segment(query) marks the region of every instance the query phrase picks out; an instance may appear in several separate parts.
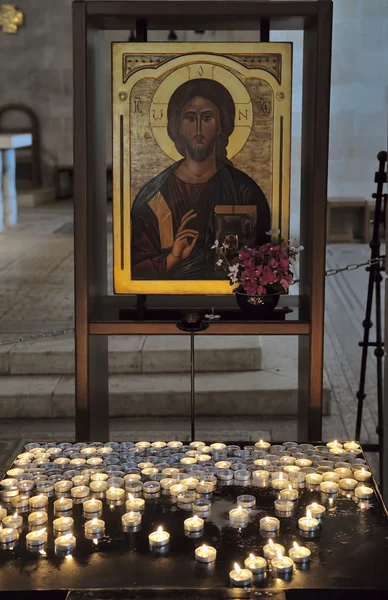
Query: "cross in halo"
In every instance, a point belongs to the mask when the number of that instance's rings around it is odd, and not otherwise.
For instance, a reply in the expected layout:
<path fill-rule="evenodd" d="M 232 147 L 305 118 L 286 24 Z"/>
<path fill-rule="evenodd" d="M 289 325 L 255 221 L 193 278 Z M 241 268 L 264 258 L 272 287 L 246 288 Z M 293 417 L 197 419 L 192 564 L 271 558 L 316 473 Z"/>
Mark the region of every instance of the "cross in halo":
<path fill-rule="evenodd" d="M 15 6 L 11 4 L 0 5 L 0 26 L 3 32 L 8 33 L 18 33 L 18 27 L 22 25 L 23 21 L 23 14 L 21 11 L 17 10 Z"/>

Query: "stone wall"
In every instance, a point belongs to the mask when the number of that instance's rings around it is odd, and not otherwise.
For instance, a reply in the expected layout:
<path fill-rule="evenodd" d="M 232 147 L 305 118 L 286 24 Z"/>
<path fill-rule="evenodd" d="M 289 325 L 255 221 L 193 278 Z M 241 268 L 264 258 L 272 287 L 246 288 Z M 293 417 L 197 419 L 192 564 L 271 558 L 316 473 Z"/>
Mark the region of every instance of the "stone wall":
<path fill-rule="evenodd" d="M 376 163 L 375 156 L 386 144 L 388 89 L 386 66 L 388 51 L 388 0 L 334 0 L 333 58 L 329 190 L 330 197 L 369 197 L 373 189 L 373 175 Z M 25 102 L 39 114 L 42 127 L 43 159 L 47 177 L 54 165 L 72 163 L 72 67 L 71 0 L 18 0 L 17 7 L 25 13 L 25 25 L 16 36 L 0 33 L 1 78 L 0 105 L 10 102 Z M 291 219 L 292 231 L 297 235 L 299 184 L 301 93 L 302 74 L 301 67 L 303 35 L 298 32 L 272 32 L 271 41 L 294 41 L 293 150 L 292 179 L 292 195 L 293 201 Z M 259 39 L 257 32 L 207 32 L 204 37 L 195 34 L 178 32 L 179 39 L 206 39 L 227 41 Z M 128 40 L 128 32 L 116 32 L 106 38 L 107 95 L 109 99 L 109 45 L 112 40 Z M 167 39 L 167 32 L 152 32 L 149 39 Z M 110 163 L 110 131 L 107 131 L 107 159 Z M 110 123 L 110 106 L 107 102 L 107 122 Z"/>

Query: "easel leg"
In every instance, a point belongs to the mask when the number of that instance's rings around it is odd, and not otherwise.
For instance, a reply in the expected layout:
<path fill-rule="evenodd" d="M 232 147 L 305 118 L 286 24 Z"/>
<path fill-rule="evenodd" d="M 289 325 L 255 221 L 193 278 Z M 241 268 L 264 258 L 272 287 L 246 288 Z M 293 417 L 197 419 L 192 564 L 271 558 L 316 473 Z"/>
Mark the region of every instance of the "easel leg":
<path fill-rule="evenodd" d="M 380 265 L 377 265 L 374 270 L 374 274 L 376 295 L 376 347 L 374 353 L 376 357 L 377 365 L 377 392 L 378 414 L 378 422 L 377 431 L 379 442 L 379 458 L 380 486 L 382 492 L 383 485 L 384 464 L 383 455 L 383 438 L 384 434 L 383 427 L 383 361 L 384 351 L 382 343 L 381 303 L 381 285 L 382 277 L 380 273 Z"/>
<path fill-rule="evenodd" d="M 190 336 L 191 354 L 191 441 L 194 441 L 196 439 L 195 422 L 196 418 L 195 403 L 195 355 L 194 336 L 194 332 L 191 332 Z"/>

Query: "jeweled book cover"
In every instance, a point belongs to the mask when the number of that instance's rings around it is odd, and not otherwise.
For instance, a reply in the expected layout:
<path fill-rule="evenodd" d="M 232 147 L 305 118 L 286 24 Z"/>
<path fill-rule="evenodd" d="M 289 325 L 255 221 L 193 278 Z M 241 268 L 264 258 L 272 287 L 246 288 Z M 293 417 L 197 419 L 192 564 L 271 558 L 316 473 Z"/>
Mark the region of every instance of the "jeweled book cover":
<path fill-rule="evenodd" d="M 113 177 L 114 292 L 126 294 L 227 294 L 233 290 L 227 277 L 216 266 L 217 257 L 213 247 L 216 240 L 222 243 L 231 235 L 245 245 L 269 242 L 271 231 L 287 240 L 289 228 L 292 51 L 291 43 L 113 43 L 112 47 Z"/>

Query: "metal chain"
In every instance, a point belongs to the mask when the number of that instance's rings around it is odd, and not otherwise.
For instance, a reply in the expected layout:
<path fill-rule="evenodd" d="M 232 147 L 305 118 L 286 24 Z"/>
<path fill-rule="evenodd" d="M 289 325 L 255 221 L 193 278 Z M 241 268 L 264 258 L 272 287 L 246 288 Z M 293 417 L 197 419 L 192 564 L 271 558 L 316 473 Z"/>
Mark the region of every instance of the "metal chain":
<path fill-rule="evenodd" d="M 10 345 L 35 340 L 71 334 L 75 332 L 75 328 L 68 328 L 70 329 L 55 330 L 38 334 L 25 335 L 21 337 L 10 340 L 0 340 L 0 346 L 5 345 Z M 345 271 L 352 271 L 364 266 L 371 266 L 379 263 L 385 260 L 385 255 L 372 259 L 371 259 L 363 263 L 357 263 L 338 268 L 325 271 L 325 276 L 329 277 Z M 293 285 L 299 282 L 301 280 L 296 280 L 291 284 Z"/>

